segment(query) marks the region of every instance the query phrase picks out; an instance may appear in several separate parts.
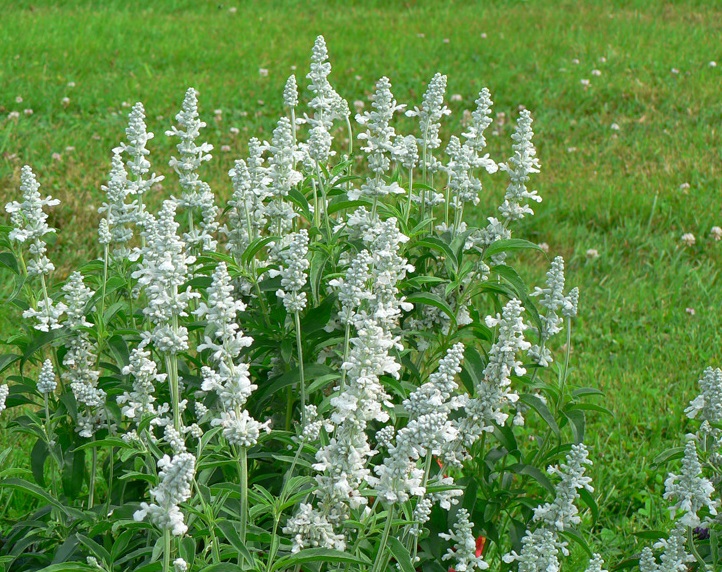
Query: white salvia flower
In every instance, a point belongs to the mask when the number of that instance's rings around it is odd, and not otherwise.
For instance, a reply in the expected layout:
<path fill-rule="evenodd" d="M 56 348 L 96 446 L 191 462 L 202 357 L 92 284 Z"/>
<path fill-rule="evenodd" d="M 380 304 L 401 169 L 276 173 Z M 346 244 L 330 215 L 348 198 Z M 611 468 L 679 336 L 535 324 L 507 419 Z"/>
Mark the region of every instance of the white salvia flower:
<path fill-rule="evenodd" d="M 702 379 L 698 380 L 701 392 L 699 396 L 693 400 L 685 411 L 689 418 L 696 418 L 699 414 L 699 418 L 704 422 L 707 422 L 706 428 L 711 424 L 716 424 L 722 422 L 722 369 L 708 367 L 704 372 Z"/>
<path fill-rule="evenodd" d="M 9 234 L 9 239 L 14 242 L 23 243 L 29 243 L 30 260 L 26 263 L 28 276 L 44 275 L 54 271 L 54 266 L 46 256 L 46 243 L 42 238 L 47 234 L 55 232 L 47 223 L 48 216 L 43 210 L 43 206 L 57 206 L 61 201 L 48 196 L 43 199 L 38 191 L 40 187 L 31 168 L 27 165 L 22 168 L 20 189 L 23 197 L 23 203 L 15 201 L 6 204 L 5 209 L 11 216 L 11 223 L 14 227 Z M 48 308 L 48 314 L 52 313 Z"/>
<path fill-rule="evenodd" d="M 288 79 L 285 85 L 283 93 L 283 102 L 286 107 L 293 109 L 298 105 L 298 90 L 296 78 L 293 73 Z"/>
<path fill-rule="evenodd" d="M 183 437 L 180 432 L 175 429 L 170 423 L 164 426 L 164 437 L 174 454 L 178 454 L 188 452 Z"/>
<path fill-rule="evenodd" d="M 173 563 L 174 568 L 174 572 L 187 572 L 188 570 L 188 563 L 182 558 L 177 558 Z"/>
<path fill-rule="evenodd" d="M 296 168 L 297 157 L 298 153 L 294 143 L 292 125 L 288 118 L 282 117 L 273 132 L 272 141 L 268 148 L 270 152 L 269 166 L 267 170 L 268 180 L 268 190 L 273 199 L 270 203 L 265 206 L 265 213 L 269 220 L 269 226 L 273 234 L 281 235 L 291 227 L 291 222 L 296 215 L 291 204 L 283 200 L 288 194 L 302 179 L 302 175 Z"/>
<path fill-rule="evenodd" d="M 559 313 L 569 312 L 566 307 L 572 308 L 576 305 L 573 298 L 568 300 L 563 293 L 565 284 L 564 267 L 564 259 L 558 255 L 553 261 L 547 275 L 546 288 L 537 287 L 531 296 L 541 296 L 540 306 L 546 309 L 546 313 L 540 316 L 542 326 L 539 332 L 540 344 L 532 347 L 529 352 L 530 357 L 543 367 L 547 367 L 552 360 L 552 354 L 545 345 L 548 340 L 562 330 L 563 320 Z M 578 290 L 574 297 L 578 299 Z"/>
<path fill-rule="evenodd" d="M 430 520 L 433 503 L 428 497 L 423 497 L 418 502 L 414 510 L 412 518 L 415 522 L 410 528 L 409 533 L 415 536 L 419 536 L 421 534 L 424 524 Z"/>
<path fill-rule="evenodd" d="M 669 508 L 673 518 L 678 510 L 685 512 L 678 522 L 690 527 L 698 526 L 701 522 L 696 513 L 704 506 L 708 507 L 711 515 L 717 515 L 718 501 L 713 501 L 711 497 L 715 490 L 713 484 L 707 479 L 701 476 L 702 468 L 698 459 L 695 436 L 688 433 L 680 475 L 670 473 L 665 482 L 664 499 L 676 499 L 676 503 Z"/>
<path fill-rule="evenodd" d="M 558 572 L 562 569 L 557 555 L 567 553 L 564 543 L 559 542 L 554 532 L 542 527 L 532 532 L 528 530 L 522 541 L 522 548 L 519 554 L 514 551 L 502 557 L 505 563 L 518 562 L 518 572 Z"/>
<path fill-rule="evenodd" d="M 90 327 L 93 325 L 87 321 L 85 315 L 86 306 L 95 292 L 86 286 L 83 281 L 83 275 L 79 272 L 73 272 L 69 277 L 62 289 L 65 294 L 66 311 L 67 317 L 64 325 L 71 329 L 76 329 L 80 327 Z"/>
<path fill-rule="evenodd" d="M 214 203 L 214 197 L 209 185 L 201 180 L 197 171 L 203 163 L 211 160 L 212 145 L 206 142 L 196 146 L 195 140 L 206 123 L 199 119 L 197 100 L 197 93 L 194 88 L 189 88 L 185 95 L 181 111 L 175 116 L 180 128 L 174 126 L 165 134 L 170 137 L 178 137 L 181 141 L 176 145 L 181 158 L 171 157 L 169 164 L 178 175 L 183 192 L 178 205 L 190 209 L 200 209 L 202 218 L 198 228 L 191 228 L 184 238 L 190 244 L 209 251 L 215 250 L 217 244 L 212 234 L 219 228 L 216 219 L 218 210 Z"/>
<path fill-rule="evenodd" d="M 42 365 L 37 384 L 38 391 L 43 394 L 48 394 L 52 393 L 56 390 L 57 386 L 56 376 L 54 370 L 52 362 L 50 359 L 46 359 Z"/>
<path fill-rule="evenodd" d="M 313 125 L 320 123 L 329 131 L 335 119 L 346 119 L 350 113 L 348 103 L 336 92 L 327 79 L 331 71 L 331 65 L 328 61 L 328 53 L 324 37 L 318 36 L 314 44 L 311 60 L 310 71 L 307 77 L 310 81 L 309 90 L 315 95 L 309 103 L 309 107 L 314 110 L 314 117 L 308 120 Z"/>
<path fill-rule="evenodd" d="M 447 76 L 437 73 L 428 84 L 428 88 L 423 97 L 421 109 L 417 107 L 406 112 L 406 116 L 419 118 L 421 136 L 417 140 L 423 151 L 421 161 L 428 172 L 433 173 L 439 169 L 440 164 L 433 156 L 432 151 L 442 145 L 439 136 L 441 119 L 452 112 L 444 104 L 444 98 L 446 90 Z"/>
<path fill-rule="evenodd" d="M 476 206 L 479 202 L 479 196 L 482 186 L 480 180 L 473 175 L 475 154 L 474 149 L 467 145 L 462 146 L 458 137 L 452 136 L 446 150 L 450 160 L 445 169 L 449 177 L 448 186 L 451 196 L 450 205 L 457 209 L 462 209 L 465 203 L 471 203 Z"/>
<path fill-rule="evenodd" d="M 659 566 L 656 561 L 653 552 L 650 547 L 645 547 L 642 551 L 639 561 L 639 568 L 640 572 L 659 572 Z"/>
<path fill-rule="evenodd" d="M 289 519 L 283 529 L 283 533 L 292 537 L 292 553 L 296 553 L 305 548 L 326 548 L 344 551 L 346 546 L 344 536 L 335 532 L 332 524 L 328 522 L 324 514 L 313 508 L 311 504 L 301 503 L 295 515 Z"/>
<path fill-rule="evenodd" d="M 376 89 L 371 103 L 372 110 L 356 116 L 357 123 L 367 127 L 367 131 L 358 135 L 358 139 L 365 142 L 362 148 L 367 154 L 370 171 L 375 175 L 367 178 L 366 182 L 360 189 L 349 192 L 349 199 L 354 200 L 360 196 L 375 197 L 381 197 L 391 194 L 401 194 L 405 192 L 396 182 L 386 183 L 382 177 L 389 170 L 392 156 L 397 153 L 393 143 L 396 136 L 394 128 L 389 125 L 395 113 L 404 109 L 405 105 L 398 105 L 391 91 L 391 84 L 387 77 L 382 77 L 376 84 Z"/>
<path fill-rule="evenodd" d="M 339 314 L 339 319 L 343 325 L 350 325 L 358 309 L 364 301 L 372 300 L 374 296 L 368 287 L 371 276 L 370 267 L 373 263 L 373 259 L 368 250 L 362 250 L 352 260 L 346 272 L 345 278 L 340 278 L 329 281 L 329 285 L 337 291 L 342 308 Z"/>
<path fill-rule="evenodd" d="M 182 536 L 187 530 L 183 515 L 178 505 L 191 497 L 191 485 L 195 472 L 195 457 L 188 452 L 175 455 L 172 459 L 167 455 L 158 461 L 160 483 L 149 492 L 155 502 L 149 505 L 146 501 L 141 503 L 141 509 L 134 513 L 134 520 L 141 521 L 148 517 L 150 522 L 162 530 L 170 530 L 173 535 Z"/>
<path fill-rule="evenodd" d="M 468 446 L 484 431 L 493 431 L 492 421 L 502 425 L 509 416 L 502 409 L 518 400 L 518 395 L 510 390 L 512 372 L 518 376 L 524 375 L 526 371 L 516 356 L 518 352 L 528 350 L 532 344 L 523 339 L 526 328 L 521 315 L 524 309 L 519 300 L 512 299 L 504 307 L 501 316 L 497 314 L 496 318 L 486 317 L 487 327 L 499 326 L 498 338 L 489 351 L 489 360 L 483 372 L 484 379 L 476 388 L 476 396 L 468 401 L 465 407 L 467 416 L 460 421 L 460 429 Z"/>
<path fill-rule="evenodd" d="M 56 304 L 49 298 L 38 300 L 36 309 L 29 308 L 23 312 L 22 317 L 26 319 L 36 319 L 37 321 L 34 328 L 41 331 L 47 332 L 53 329 L 58 329 L 63 326 L 59 321 L 65 309 L 65 305 L 60 302 Z"/>
<path fill-rule="evenodd" d="M 514 155 L 505 163 L 500 164 L 499 168 L 509 174 L 510 182 L 506 192 L 504 203 L 499 207 L 502 217 L 509 222 L 521 219 L 528 214 L 534 214 L 527 201 L 541 202 L 541 198 L 536 191 L 528 191 L 526 185 L 530 174 L 538 173 L 540 164 L 536 154 L 536 150 L 531 140 L 533 136 L 531 113 L 525 109 L 520 114 L 515 132 L 512 136 Z"/>
<path fill-rule="evenodd" d="M 585 572 L 609 572 L 603 568 L 604 562 L 602 558 L 599 554 L 594 554 L 592 559 L 589 562 Z"/>
<path fill-rule="evenodd" d="M 283 300 L 284 305 L 289 313 L 299 312 L 306 307 L 306 292 L 301 292 L 307 281 L 307 271 L 310 265 L 307 259 L 309 239 L 307 229 L 302 229 L 298 232 L 292 234 L 289 238 L 289 246 L 279 253 L 282 265 L 280 273 L 282 278 L 281 282 L 282 288 L 277 291 L 276 295 Z"/>
<path fill-rule="evenodd" d="M 678 522 L 677 524 L 667 539 L 663 539 L 654 545 L 656 549 L 664 549 L 660 559 L 660 566 L 656 569 L 660 572 L 687 572 L 688 568 L 687 563 L 695 561 L 695 557 L 686 552 L 687 530 L 685 526 Z"/>
<path fill-rule="evenodd" d="M 204 343 L 198 346 L 198 350 L 211 349 L 213 359 L 219 362 L 228 359 L 232 360 L 238 356 L 244 347 L 248 347 L 254 342 L 252 338 L 244 336 L 237 321 L 237 313 L 245 310 L 246 306 L 243 302 L 234 299 L 231 281 L 225 262 L 220 262 L 214 271 L 212 285 L 207 289 L 208 303 L 200 302 L 198 308 L 192 313 L 200 318 L 205 318 L 208 324 L 204 338 Z"/>
<path fill-rule="evenodd" d="M 206 366 L 202 367 L 201 372 L 203 380 L 202 391 L 215 391 L 218 395 L 224 409 L 234 409 L 242 407 L 257 386 L 250 381 L 248 365 L 243 363 L 228 365 L 228 362 L 224 361 L 219 364 L 218 372 Z"/>
<path fill-rule="evenodd" d="M 270 420 L 263 423 L 258 422 L 250 416 L 247 410 L 243 410 L 239 416 L 235 410 L 221 412 L 220 417 L 212 420 L 210 425 L 223 427 L 223 436 L 230 444 L 242 447 L 250 447 L 258 443 L 261 432 L 270 432 Z"/>
<path fill-rule="evenodd" d="M 112 234 L 111 234 L 107 218 L 102 218 L 99 224 L 98 232 L 98 236 L 99 244 L 104 246 L 112 243 Z"/>
<path fill-rule="evenodd" d="M 133 379 L 133 388 L 130 393 L 126 392 L 116 398 L 117 403 L 122 406 L 121 411 L 122 415 L 138 423 L 144 415 L 151 415 L 155 416 L 164 414 L 170 408 L 166 403 L 163 408 L 158 411 L 154 405 L 156 399 L 154 395 L 155 387 L 164 383 L 167 375 L 158 373 L 156 363 L 152 360 L 150 351 L 140 347 L 136 347 L 131 352 L 129 358 L 129 365 L 124 367 L 122 371 L 123 375 L 131 375 Z"/>
<path fill-rule="evenodd" d="M 588 452 L 584 444 L 574 444 L 566 457 L 566 462 L 559 467 L 550 467 L 546 470 L 551 474 L 557 474 L 562 479 L 555 488 L 555 499 L 552 503 L 548 503 L 534 509 L 534 522 L 542 521 L 546 527 L 560 531 L 568 530 L 572 525 L 578 524 L 582 521 L 578 515 L 578 510 L 574 503 L 579 497 L 578 489 L 585 489 L 592 493 L 591 478 L 583 476 L 587 465 L 593 464 L 588 458 Z"/>
<path fill-rule="evenodd" d="M 128 157 L 126 164 L 132 177 L 127 184 L 127 193 L 139 197 L 139 206 L 135 213 L 135 222 L 139 224 L 143 222 L 146 214 L 142 200 L 143 195 L 157 183 L 163 180 L 164 176 L 157 176 L 153 172 L 148 178 L 144 178 L 150 171 L 151 164 L 146 157 L 151 153 L 146 147 L 147 143 L 154 137 L 153 133 L 147 131 L 145 120 L 145 112 L 142 103 L 138 102 L 130 109 L 128 126 L 125 131 L 128 143 L 122 144 L 117 148 L 117 152 L 125 152 Z"/>
<path fill-rule="evenodd" d="M 415 168 L 418 162 L 419 158 L 418 146 L 416 138 L 412 135 L 403 136 L 401 135 L 396 135 L 395 142 L 393 148 L 393 157 L 398 162 L 407 170 Z"/>
<path fill-rule="evenodd" d="M 125 202 L 129 194 L 127 173 L 122 158 L 120 148 L 115 148 L 112 160 L 112 165 L 107 184 L 100 187 L 106 194 L 106 200 L 98 210 L 99 214 L 106 213 L 105 218 L 101 220 L 101 225 L 105 220 L 110 234 L 110 244 L 116 244 L 115 255 L 123 257 L 128 255 L 129 251 L 126 245 L 132 238 L 133 230 L 129 223 L 136 222 L 136 216 L 137 200 L 130 203 Z"/>
<path fill-rule="evenodd" d="M 310 167 L 312 170 L 316 166 L 326 165 L 330 157 L 336 153 L 331 151 L 332 137 L 323 124 L 318 124 L 311 128 L 307 145 L 306 150 L 308 154 L 308 158 L 313 162 Z"/>
<path fill-rule="evenodd" d="M 305 415 L 302 417 L 306 420 L 301 432 L 302 441 L 310 443 L 316 441 L 324 424 L 324 419 L 318 415 L 317 408 L 315 405 L 305 404 Z"/>
<path fill-rule="evenodd" d="M 484 136 L 484 132 L 493 122 L 491 115 L 491 108 L 493 104 L 488 88 L 483 88 L 480 93 L 476 101 L 477 107 L 475 111 L 471 113 L 472 120 L 467 131 L 461 135 L 466 139 L 464 146 L 472 148 L 475 152 L 474 165 L 475 169 L 479 167 L 486 169 L 488 173 L 493 174 L 499 169 L 494 161 L 490 159 L 488 154 L 480 156 L 486 146 L 486 140 Z"/>
<path fill-rule="evenodd" d="M 578 311 L 579 291 L 579 287 L 574 287 L 569 293 L 567 297 L 565 298 L 564 305 L 561 311 L 564 317 L 573 318 L 577 316 Z"/>
<path fill-rule="evenodd" d="M 6 400 L 9 394 L 9 386 L 5 384 L 0 386 L 0 413 L 5 410 L 6 406 Z"/>
<path fill-rule="evenodd" d="M 454 546 L 448 549 L 446 554 L 441 559 L 445 561 L 450 560 L 454 561 L 454 569 L 458 572 L 464 572 L 476 570 L 486 570 L 489 566 L 481 556 L 476 557 L 476 542 L 473 533 L 473 524 L 469 520 L 469 515 L 467 510 L 463 508 L 457 512 L 457 520 L 452 531 L 448 534 L 444 533 L 439 533 L 440 537 L 448 541 L 454 541 Z"/>
<path fill-rule="evenodd" d="M 185 327 L 172 324 L 174 318 L 188 316 L 186 310 L 190 299 L 200 297 L 188 287 L 185 291 L 179 290 L 189 277 L 189 266 L 195 262 L 195 257 L 186 254 L 186 245 L 177 235 L 178 224 L 175 220 L 177 202 L 170 200 L 165 200 L 157 219 L 148 214 L 143 234 L 147 245 L 142 251 L 144 256 L 139 268 L 131 276 L 138 279 L 138 285 L 146 290 L 148 303 L 143 312 L 155 326 L 150 337 L 159 352 L 175 354 L 184 351 L 188 348 L 188 333 Z"/>

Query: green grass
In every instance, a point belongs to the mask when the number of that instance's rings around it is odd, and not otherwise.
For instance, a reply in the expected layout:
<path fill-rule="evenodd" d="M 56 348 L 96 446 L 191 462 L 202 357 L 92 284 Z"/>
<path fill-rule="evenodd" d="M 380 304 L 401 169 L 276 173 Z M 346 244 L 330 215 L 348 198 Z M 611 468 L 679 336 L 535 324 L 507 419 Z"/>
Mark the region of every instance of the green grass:
<path fill-rule="evenodd" d="M 507 122 L 489 142 L 493 158 L 509 155 L 511 124 L 520 103 L 532 111 L 542 170 L 534 183 L 545 200 L 517 234 L 550 245 L 550 256 L 563 254 L 568 264 L 568 284 L 581 286 L 581 314 L 573 335 L 573 382 L 601 388 L 616 418 L 596 418 L 587 435 L 596 464 L 593 473 L 603 515 L 595 529 L 597 545 L 612 563 L 641 549 L 631 532 L 667 526 L 666 502 L 661 499 L 665 470 L 653 467 L 651 460 L 666 448 L 681 443 L 686 425 L 683 409 L 696 392 L 696 381 L 706 365 L 719 365 L 722 294 L 718 272 L 722 247 L 708 236 L 712 225 L 722 225 L 722 100 L 721 8 L 717 2 L 608 1 L 468 2 L 255 2 L 228 4 L 166 0 L 142 10 L 127 2 L 0 2 L 0 117 L 18 109 L 20 120 L 0 122 L 0 203 L 15 198 L 21 164 L 32 164 L 45 190 L 64 201 L 50 221 L 61 230 L 53 255 L 62 273 L 93 254 L 100 189 L 109 168 L 110 150 L 122 139 L 127 111 L 121 102 L 143 101 L 156 139 L 152 144 L 155 169 L 166 174 L 171 145 L 164 136 L 188 86 L 196 86 L 216 158 L 205 171 L 220 196 L 229 194 L 225 174 L 252 134 L 268 138 L 281 109 L 281 91 L 293 64 L 299 79 L 304 76 L 315 35 L 325 34 L 334 68 L 331 81 L 347 100 L 366 99 L 378 77 L 388 75 L 398 101 L 418 105 L 425 83 L 437 70 L 449 75 L 449 94 L 461 94 L 464 101 L 452 103 L 446 133 L 457 132 L 463 109 L 471 108 L 480 87 L 488 86 Z M 491 216 L 504 191 L 500 186 L 487 189 L 477 217 Z M 11 333 L 17 313 L 0 310 L 0 339 Z M 542 281 L 547 263 L 537 258 L 528 258 L 528 276 Z M 685 249 L 678 240 L 684 231 L 696 234 L 697 245 Z M 213 121 L 213 109 L 223 109 L 223 122 Z M 587 249 L 598 249 L 600 258 L 587 260 Z M 242 130 L 236 138 L 228 131 L 232 125 Z"/>

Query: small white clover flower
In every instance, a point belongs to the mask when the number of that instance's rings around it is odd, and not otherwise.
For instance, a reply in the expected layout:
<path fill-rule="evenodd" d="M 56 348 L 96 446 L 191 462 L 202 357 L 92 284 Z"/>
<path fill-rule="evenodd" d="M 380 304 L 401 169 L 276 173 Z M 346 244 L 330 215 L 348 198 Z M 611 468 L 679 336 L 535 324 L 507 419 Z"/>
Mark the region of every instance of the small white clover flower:
<path fill-rule="evenodd" d="M 482 556 L 476 556 L 476 541 L 472 531 L 474 525 L 469 520 L 469 515 L 467 510 L 463 508 L 457 512 L 457 520 L 454 526 L 453 531 L 448 534 L 444 533 L 439 533 L 440 537 L 448 541 L 453 541 L 454 545 L 448 549 L 446 554 L 441 558 L 445 561 L 450 560 L 454 561 L 454 569 L 458 572 L 470 572 L 474 570 L 485 570 L 489 568 L 489 564 L 483 560 Z"/>
<path fill-rule="evenodd" d="M 679 475 L 670 473 L 665 482 L 665 499 L 677 499 L 676 503 L 669 508 L 673 518 L 677 511 L 684 511 L 683 516 L 678 520 L 682 525 L 693 527 L 698 526 L 701 522 L 696 513 L 705 505 L 713 516 L 717 514 L 718 501 L 713 501 L 711 497 L 715 490 L 713 484 L 707 479 L 701 476 L 702 468 L 698 459 L 695 436 L 688 433 L 684 457 L 682 463 L 682 469 Z"/>
<path fill-rule="evenodd" d="M 722 240 L 722 227 L 717 226 L 713 226 L 710 231 L 710 235 L 715 241 L 719 241 Z"/>
<path fill-rule="evenodd" d="M 37 386 L 39 392 L 43 394 L 49 394 L 54 392 L 57 387 L 57 382 L 51 359 L 46 359 L 43 363 L 38 379 Z"/>
<path fill-rule="evenodd" d="M 600 257 L 600 255 L 597 249 L 588 249 L 585 254 L 586 258 L 589 260 L 594 260 Z"/>
<path fill-rule="evenodd" d="M 693 233 L 684 233 L 680 239 L 683 245 L 689 247 L 694 246 L 696 242 L 696 239 Z"/>

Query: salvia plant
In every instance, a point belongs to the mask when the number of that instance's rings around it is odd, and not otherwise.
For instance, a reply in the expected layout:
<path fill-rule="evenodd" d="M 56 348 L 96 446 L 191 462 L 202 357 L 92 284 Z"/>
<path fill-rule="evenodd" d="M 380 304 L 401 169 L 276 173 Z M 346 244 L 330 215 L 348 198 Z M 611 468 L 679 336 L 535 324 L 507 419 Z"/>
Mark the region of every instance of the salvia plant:
<path fill-rule="evenodd" d="M 584 473 L 592 461 L 583 442 L 587 412 L 605 410 L 587 400 L 600 392 L 569 380 L 571 333 L 579 299 L 579 290 L 566 288 L 563 258 L 554 257 L 544 284 L 531 290 L 511 264 L 517 251 L 541 249 L 511 233 L 542 198 L 528 185 L 541 166 L 534 149 L 531 112 L 519 112 L 510 159 L 497 163 L 486 151 L 485 130 L 491 125 L 492 95 L 483 88 L 461 136 L 442 141 L 446 76 L 435 74 L 420 103 L 404 113 L 419 123 L 414 134 L 397 133 L 395 125 L 407 106 L 397 103 L 388 77 L 378 80 L 368 110 L 352 119 L 348 105 L 329 82 L 331 67 L 323 37 L 314 44 L 305 97 L 292 75 L 282 91 L 285 111 L 268 141 L 251 138 L 246 156 L 229 171 L 228 204 L 220 207 L 202 172 L 214 147 L 203 140 L 196 90 L 188 89 L 167 136 L 177 141 L 177 153 L 169 160 L 175 192 L 163 201 L 149 200 L 162 177 L 152 170 L 144 106 L 132 106 L 124 141 L 114 148 L 97 230 L 102 254 L 63 279 L 50 261 L 55 230 L 48 225 L 48 211 L 59 201 L 43 194 L 31 167 L 23 167 L 18 198 L 6 205 L 11 225 L 2 229 L 2 262 L 17 275 L 10 301 L 26 321 L 6 343 L 14 350 L 0 357 L 0 409 L 19 407 L 8 429 L 34 442 L 29 467 L 0 471 L 0 495 L 35 497 L 35 509 L 25 516 L 4 509 L 0 561 L 5 570 L 201 571 L 475 571 L 554 572 L 571 553 L 580 571 L 601 572 L 605 565 L 583 529 L 598 513 L 591 479 Z M 642 572 L 684 570 L 688 562 L 702 567 L 716 555 L 714 526 L 722 434 L 722 371 L 709 370 L 688 413 L 702 423 L 683 448 L 666 458 L 683 457 L 681 471 L 669 475 L 666 488 L 675 524 L 636 559 Z M 496 212 L 477 213 L 481 194 L 504 186 Z"/>

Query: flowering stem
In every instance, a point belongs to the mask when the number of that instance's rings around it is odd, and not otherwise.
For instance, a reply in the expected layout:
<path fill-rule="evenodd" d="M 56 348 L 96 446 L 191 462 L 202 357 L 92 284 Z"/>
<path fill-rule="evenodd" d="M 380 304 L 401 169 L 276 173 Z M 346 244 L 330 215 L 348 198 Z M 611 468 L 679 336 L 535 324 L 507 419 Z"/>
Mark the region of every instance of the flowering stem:
<path fill-rule="evenodd" d="M 412 206 L 413 188 L 413 168 L 409 168 L 409 185 L 407 205 L 407 210 L 406 214 L 405 219 L 406 224 L 408 224 L 411 210 Z"/>
<path fill-rule="evenodd" d="M 166 365 L 166 369 L 168 377 L 170 394 L 171 398 L 173 413 L 174 428 L 180 432 L 181 428 L 179 405 L 179 384 L 177 366 L 177 362 L 172 354 L 168 353 L 165 357 Z"/>
<path fill-rule="evenodd" d="M 348 360 L 349 349 L 350 345 L 350 329 L 351 325 L 348 321 L 345 328 L 344 347 L 343 353 L 341 377 L 340 386 L 340 392 L 344 392 L 343 391 L 345 387 L 345 382 L 347 371 L 343 366 Z"/>
<path fill-rule="evenodd" d="M 563 394 L 568 372 L 570 358 L 571 348 L 571 318 L 567 318 L 567 330 L 564 367 L 562 374 L 560 383 L 559 402 L 557 405 L 558 409 L 560 405 L 563 398 Z"/>
<path fill-rule="evenodd" d="M 385 550 L 388 540 L 394 515 L 394 506 L 392 505 L 388 511 L 387 518 L 380 544 L 379 545 L 376 557 L 371 572 L 378 572 L 383 569 L 386 559 Z"/>
<path fill-rule="evenodd" d="M 166 528 L 163 533 L 164 537 L 164 543 L 163 566 L 163 572 L 170 572 L 171 545 L 171 540 L 170 529 Z"/>
<path fill-rule="evenodd" d="M 245 546 L 246 540 L 247 523 L 248 513 L 248 477 L 247 454 L 247 447 L 240 447 L 239 454 L 240 493 L 240 535 L 241 541 Z"/>
<path fill-rule="evenodd" d="M 327 213 L 327 209 L 328 205 L 326 192 L 325 187 L 322 180 L 320 169 L 318 163 L 316 163 L 316 169 L 317 177 L 321 193 L 323 204 L 323 210 L 324 220 L 326 228 L 328 239 L 330 241 L 332 236 L 329 218 Z"/>
<path fill-rule="evenodd" d="M 97 448 L 93 446 L 91 457 L 91 471 L 89 479 L 89 485 L 88 508 L 89 510 L 93 508 L 94 503 L 95 481 L 97 469 Z M 96 439 L 93 435 L 93 441 Z"/>
<path fill-rule="evenodd" d="M 305 427 L 305 418 L 306 394 L 305 381 L 301 335 L 300 316 L 298 311 L 294 311 L 296 335 L 298 367 L 299 369 L 299 379 L 301 399 L 301 409 L 302 427 Z"/>

